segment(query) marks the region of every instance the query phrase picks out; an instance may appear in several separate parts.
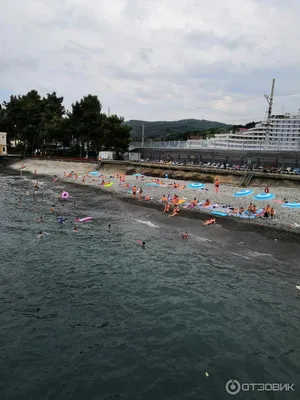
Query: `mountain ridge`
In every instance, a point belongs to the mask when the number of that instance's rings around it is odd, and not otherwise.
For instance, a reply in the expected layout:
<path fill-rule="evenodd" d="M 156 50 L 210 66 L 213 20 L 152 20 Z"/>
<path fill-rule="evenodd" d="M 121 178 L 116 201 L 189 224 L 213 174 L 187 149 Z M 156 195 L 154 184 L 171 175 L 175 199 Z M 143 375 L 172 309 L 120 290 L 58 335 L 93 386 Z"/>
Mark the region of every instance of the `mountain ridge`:
<path fill-rule="evenodd" d="M 132 127 L 131 135 L 132 139 L 140 139 L 142 135 L 142 126 L 144 123 L 144 135 L 145 139 L 163 139 L 171 135 L 178 134 L 184 134 L 186 133 L 195 134 L 212 129 L 221 129 L 228 130 L 233 126 L 221 122 L 215 121 L 211 121 L 203 119 L 181 119 L 183 120 L 171 121 L 153 121 L 133 120 L 125 121 L 125 125 L 126 124 Z"/>

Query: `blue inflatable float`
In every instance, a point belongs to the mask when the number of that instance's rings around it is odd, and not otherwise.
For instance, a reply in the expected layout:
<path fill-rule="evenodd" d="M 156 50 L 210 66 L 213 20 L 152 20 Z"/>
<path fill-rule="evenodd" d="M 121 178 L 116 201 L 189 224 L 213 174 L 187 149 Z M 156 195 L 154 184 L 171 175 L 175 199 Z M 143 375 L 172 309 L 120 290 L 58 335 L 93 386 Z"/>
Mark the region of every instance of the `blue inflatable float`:
<path fill-rule="evenodd" d="M 254 197 L 255 200 L 271 200 L 275 198 L 275 195 L 271 193 L 264 193 L 256 195 Z"/>
<path fill-rule="evenodd" d="M 235 197 L 239 197 L 246 196 L 253 194 L 253 190 L 249 189 L 245 189 L 240 191 L 239 191 L 234 194 Z"/>
<path fill-rule="evenodd" d="M 300 203 L 286 203 L 282 204 L 282 207 L 293 208 L 300 208 Z"/>
<path fill-rule="evenodd" d="M 195 183 L 188 184 L 188 187 L 192 189 L 203 189 L 205 186 L 205 184 L 197 182 Z"/>
<path fill-rule="evenodd" d="M 256 215 L 246 214 L 236 214 L 235 217 L 239 218 L 248 219 L 252 219 L 256 218 Z"/>
<path fill-rule="evenodd" d="M 222 216 L 223 217 L 228 216 L 228 214 L 223 212 L 216 211 L 212 211 L 211 214 L 218 216 Z"/>
<path fill-rule="evenodd" d="M 152 183 L 147 183 L 146 186 L 152 186 L 159 187 L 160 185 L 154 182 L 150 182 Z"/>

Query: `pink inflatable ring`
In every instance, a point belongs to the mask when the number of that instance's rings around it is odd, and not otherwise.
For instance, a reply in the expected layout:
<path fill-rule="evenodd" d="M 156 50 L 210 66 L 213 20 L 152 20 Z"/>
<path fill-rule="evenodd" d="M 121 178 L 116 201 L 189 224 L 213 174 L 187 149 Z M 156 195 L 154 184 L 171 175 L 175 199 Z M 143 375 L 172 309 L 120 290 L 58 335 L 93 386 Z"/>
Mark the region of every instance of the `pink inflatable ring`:
<path fill-rule="evenodd" d="M 69 195 L 69 193 L 65 191 L 63 193 L 62 191 L 61 198 L 64 199 L 68 199 Z"/>

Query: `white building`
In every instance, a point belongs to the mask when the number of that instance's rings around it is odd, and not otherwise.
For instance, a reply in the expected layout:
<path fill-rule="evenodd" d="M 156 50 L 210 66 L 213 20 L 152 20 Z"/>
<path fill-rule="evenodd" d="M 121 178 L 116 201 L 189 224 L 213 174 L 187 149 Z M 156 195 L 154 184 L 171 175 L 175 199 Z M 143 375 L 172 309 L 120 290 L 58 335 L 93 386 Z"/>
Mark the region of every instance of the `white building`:
<path fill-rule="evenodd" d="M 7 155 L 7 133 L 3 132 L 0 132 L 0 156 L 3 155 Z"/>
<path fill-rule="evenodd" d="M 116 152 L 114 151 L 100 151 L 98 154 L 98 158 L 104 160 L 115 160 L 116 156 Z"/>
<path fill-rule="evenodd" d="M 210 148 L 212 144 L 216 148 L 240 149 L 242 148 L 252 150 L 266 149 L 269 150 L 291 150 L 300 151 L 300 113 L 294 114 L 289 114 L 287 113 L 283 115 L 273 115 L 268 119 L 257 124 L 254 128 L 246 129 L 241 129 L 236 132 L 230 132 L 226 134 L 219 134 L 215 136 L 215 138 L 208 140 Z"/>

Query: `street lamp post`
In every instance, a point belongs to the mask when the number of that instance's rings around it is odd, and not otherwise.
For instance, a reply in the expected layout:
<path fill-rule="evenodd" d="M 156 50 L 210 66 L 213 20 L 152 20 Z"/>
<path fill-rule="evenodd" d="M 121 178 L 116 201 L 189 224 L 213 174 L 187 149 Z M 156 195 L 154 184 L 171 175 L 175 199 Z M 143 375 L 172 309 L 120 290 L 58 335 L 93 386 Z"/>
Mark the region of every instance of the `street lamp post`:
<path fill-rule="evenodd" d="M 142 148 L 144 148 L 144 132 L 145 124 L 142 124 Z"/>

